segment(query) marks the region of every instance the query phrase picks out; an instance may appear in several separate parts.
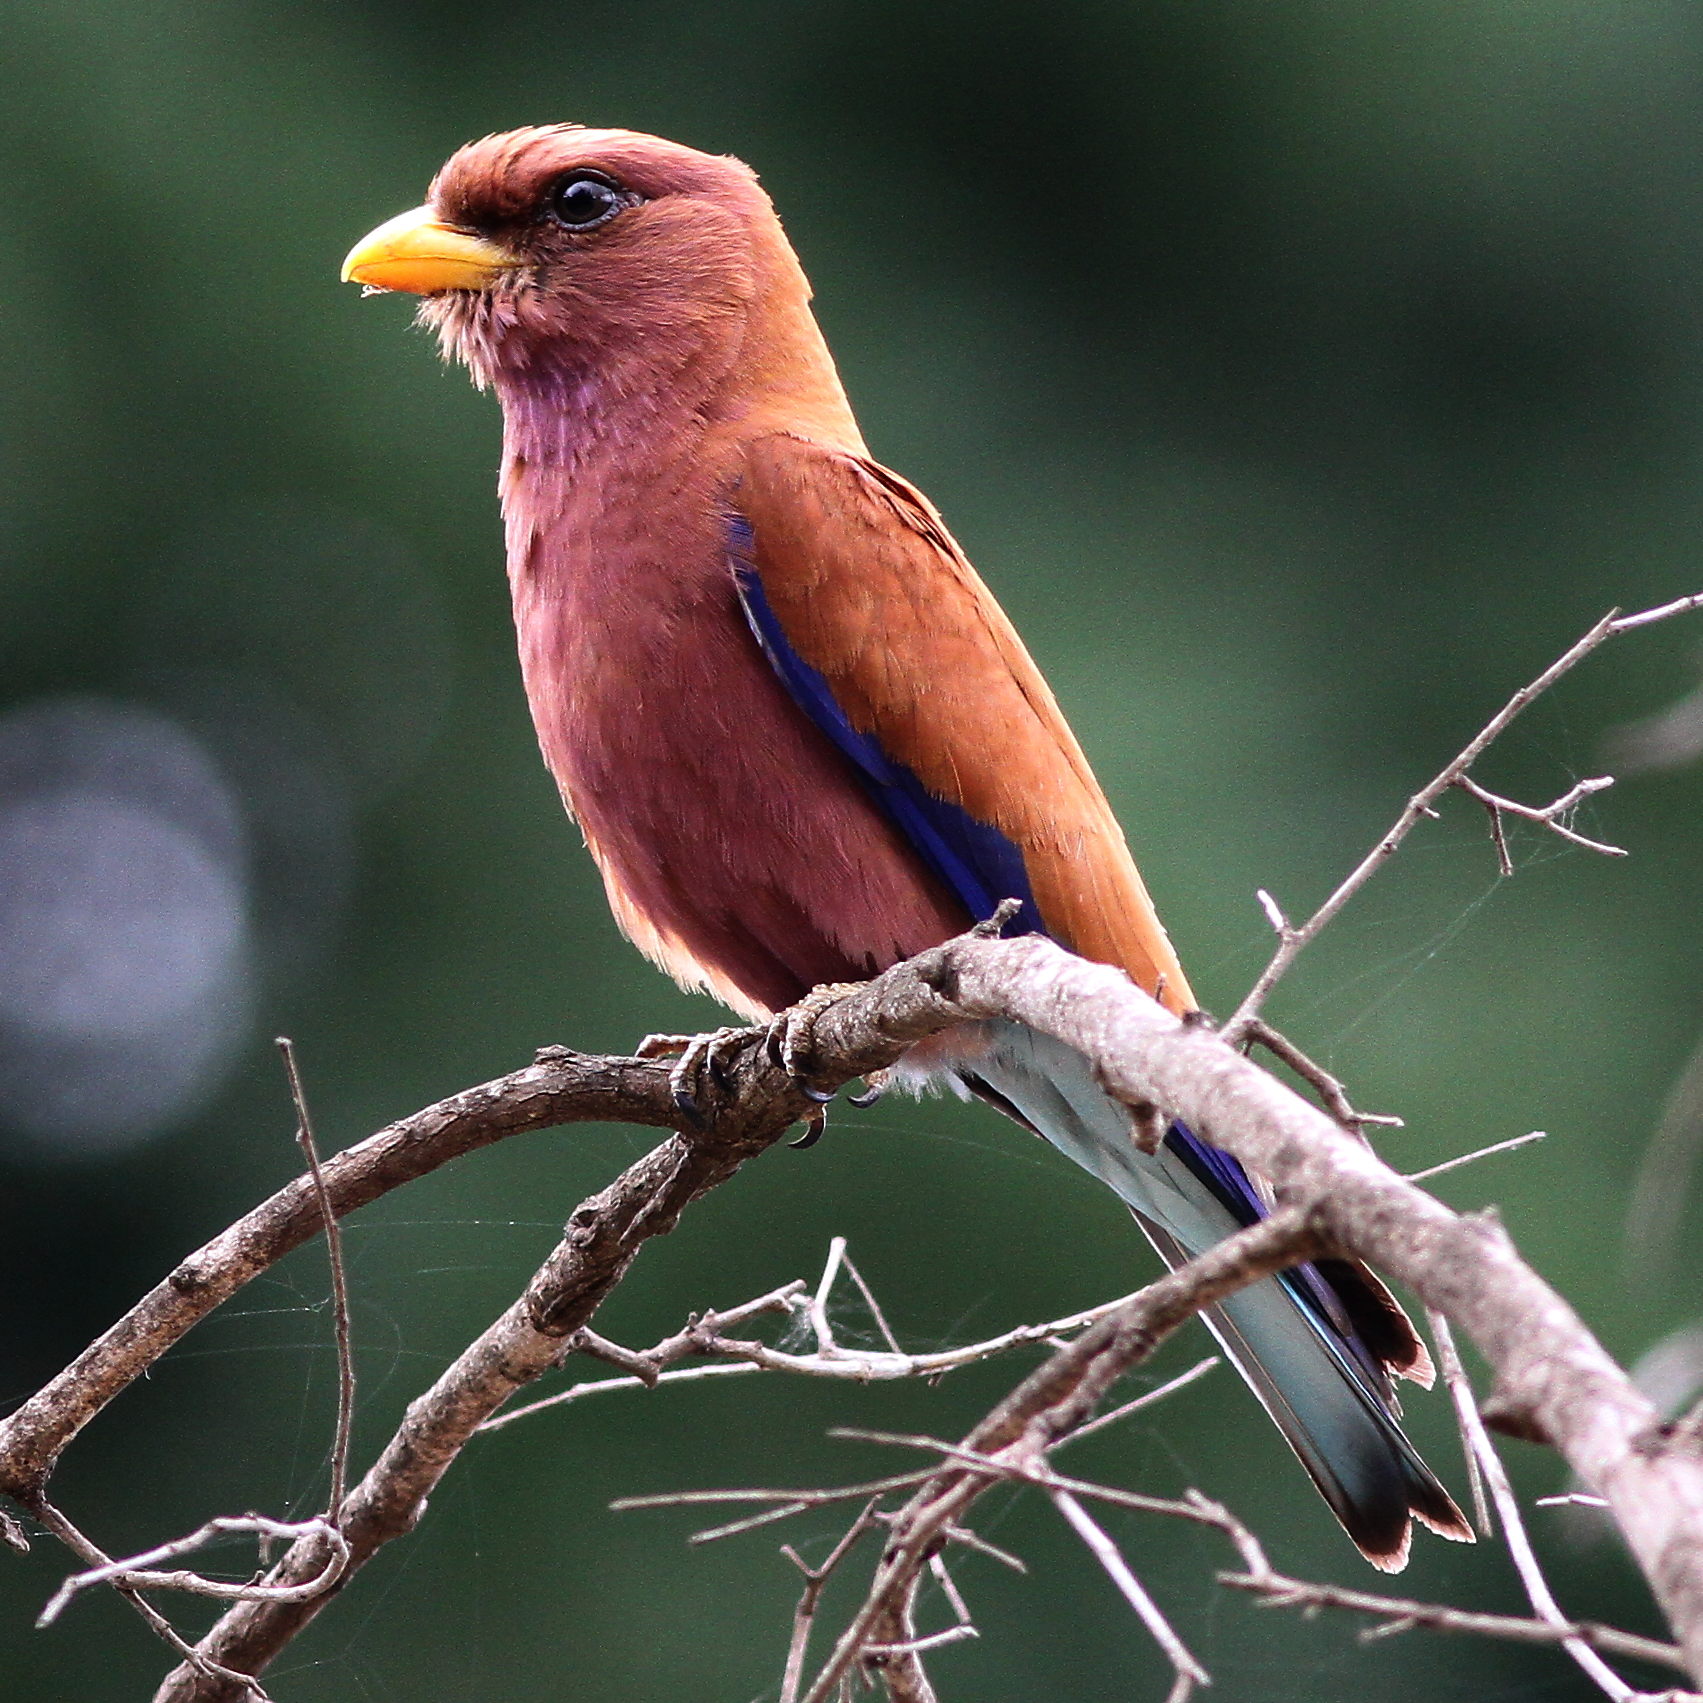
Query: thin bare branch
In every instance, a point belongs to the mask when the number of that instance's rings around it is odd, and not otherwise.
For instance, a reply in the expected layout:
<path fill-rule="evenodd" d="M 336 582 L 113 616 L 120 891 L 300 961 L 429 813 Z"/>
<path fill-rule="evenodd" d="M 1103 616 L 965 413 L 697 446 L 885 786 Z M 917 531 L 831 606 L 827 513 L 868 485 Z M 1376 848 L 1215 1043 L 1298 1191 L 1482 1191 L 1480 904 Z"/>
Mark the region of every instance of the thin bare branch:
<path fill-rule="evenodd" d="M 1322 1250 L 1305 1216 L 1284 1207 L 1157 1280 L 1061 1350 L 1029 1376 L 957 1446 L 936 1440 L 840 1430 L 831 1434 L 899 1442 L 940 1452 L 947 1458 L 944 1468 L 920 1486 L 892 1523 L 890 1539 L 864 1601 L 810 1687 L 803 1703 L 826 1703 L 846 1674 L 864 1660 L 868 1645 L 902 1643 L 881 1629 L 907 1620 L 919 1581 L 946 1528 L 963 1525 L 964 1512 L 991 1484 L 1010 1478 L 1074 1492 L 1077 1484 L 1057 1478 L 1043 1465 L 1046 1450 L 1083 1423 L 1108 1390 L 1182 1321 L 1248 1283 Z M 1191 1504 L 1174 1504 L 1190 1518 L 1204 1518 Z"/>
<path fill-rule="evenodd" d="M 1436 1329 L 1439 1315 L 1432 1311 L 1427 1316 L 1433 1331 L 1438 1366 L 1456 1413 L 1457 1427 L 1473 1505 L 1475 1530 L 1486 1539 L 1493 1537 L 1496 1529 L 1478 1453 L 1469 1430 L 1461 1416 L 1467 1408 L 1476 1408 L 1466 1371 L 1452 1333 L 1444 1319 L 1442 1330 Z"/>
<path fill-rule="evenodd" d="M 1191 1685 L 1174 1695 L 1186 1700 L 1194 1686 L 1210 1684 L 1209 1674 L 1181 1640 L 1151 1596 L 1129 1568 L 1117 1546 L 1068 1490 L 1055 1488 L 1049 1492 L 1050 1500 L 1099 1562 L 1162 1650 L 1180 1681 L 1186 1679 Z"/>
<path fill-rule="evenodd" d="M 1464 1373 L 1447 1379 L 1459 1423 L 1480 1468 L 1499 1517 L 1505 1542 L 1537 1619 L 1562 1633 L 1559 1640 L 1575 1662 L 1605 1695 L 1619 1703 L 1629 1703 L 1636 1692 L 1598 1656 L 1589 1639 L 1572 1633 L 1573 1621 L 1560 1610 L 1530 1543 L 1518 1502 L 1504 1466 L 1486 1428 L 1470 1384 Z M 1433 1334 L 1456 1367 L 1460 1364 L 1448 1320 L 1434 1310 L 1429 1316 Z"/>
<path fill-rule="evenodd" d="M 949 1524 L 942 1529 L 948 1542 L 971 1549 L 1020 1574 L 1027 1574 L 1028 1566 L 1021 1558 L 998 1546 L 970 1528 Z M 887 1518 L 878 1514 L 877 1518 Z"/>
<path fill-rule="evenodd" d="M 1685 1670 L 1685 1657 L 1679 1647 L 1598 1623 L 1489 1614 L 1294 1579 L 1273 1570 L 1252 1532 L 1221 1505 L 1191 1491 L 1182 1499 L 1159 1498 L 1057 1474 L 1043 1459 L 1026 1459 L 1013 1450 L 995 1456 L 933 1438 L 906 1434 L 857 1431 L 839 1433 L 857 1440 L 923 1448 L 947 1456 L 994 1478 L 1026 1483 L 1043 1490 L 1063 1510 L 1060 1500 L 1092 1499 L 1134 1511 L 1183 1520 L 1217 1529 L 1229 1536 L 1242 1554 L 1245 1571 L 1218 1573 L 1219 1582 L 1266 1597 L 1276 1606 L 1347 1609 L 1380 1617 L 1384 1633 L 1418 1627 L 1539 1644 L 1565 1644 L 1576 1641 L 1607 1652 Z M 1096 1526 L 1102 1539 L 1116 1553 L 1110 1539 Z M 1101 1560 L 1100 1546 L 1084 1536 Z M 1639 1695 L 1627 1687 L 1624 1695 L 1631 1700 Z"/>
<path fill-rule="evenodd" d="M 294 1044 L 288 1037 L 279 1036 L 275 1043 L 282 1055 L 298 1124 L 296 1140 L 305 1158 L 324 1226 L 333 1297 L 333 1326 L 338 1368 L 338 1390 L 326 1518 L 333 1526 L 339 1521 L 347 1484 L 356 1386 L 352 1350 L 351 1315 L 341 1228 L 326 1185 Z"/>
<path fill-rule="evenodd" d="M 765 1370 L 755 1363 L 705 1366 L 668 1370 L 676 1361 L 692 1353 L 707 1353 L 723 1328 L 743 1323 L 762 1314 L 793 1311 L 805 1286 L 802 1280 L 796 1280 L 734 1308 L 692 1317 L 685 1328 L 644 1351 L 634 1351 L 613 1343 L 587 1328 L 574 1334 L 567 1352 L 583 1352 L 615 1365 L 632 1368 L 629 1376 L 582 1382 L 552 1396 L 511 1409 L 480 1424 L 478 1432 L 495 1431 L 537 1412 L 569 1404 L 587 1395 L 620 1389 L 653 1388 L 660 1384 Z"/>
<path fill-rule="evenodd" d="M 165 1617 L 135 1589 L 119 1582 L 114 1587 L 118 1595 L 127 1601 L 152 1631 L 190 1667 L 213 1681 L 227 1684 L 239 1695 L 255 1703 L 271 1703 L 271 1698 L 256 1678 L 221 1666 L 188 1642 Z M 97 1566 L 111 1565 L 112 1559 L 45 1497 L 37 1497 L 30 1510 L 62 1544 L 85 1562 Z"/>
<path fill-rule="evenodd" d="M 1503 815 L 1514 815 L 1541 825 L 1569 843 L 1611 857 L 1628 856 L 1626 849 L 1584 836 L 1572 828 L 1567 820 L 1584 799 L 1613 786 L 1613 776 L 1601 776 L 1582 780 L 1548 805 L 1532 807 L 1486 789 L 1465 773 L 1455 777 L 1452 785 L 1478 801 L 1487 812 L 1503 876 L 1511 876 L 1514 872 L 1502 823 Z"/>
<path fill-rule="evenodd" d="M 571 1386 L 551 1397 L 517 1407 L 494 1417 L 477 1428 L 481 1432 L 498 1430 L 515 1421 L 548 1409 L 568 1405 L 591 1395 L 624 1390 L 643 1389 L 720 1377 L 752 1375 L 763 1372 L 765 1368 L 750 1362 L 733 1362 L 678 1368 L 658 1373 L 652 1379 L 635 1375 L 585 1381 Z"/>
<path fill-rule="evenodd" d="M 508 1411 L 481 1425 L 480 1430 L 496 1430 L 523 1418 L 602 1390 L 627 1389 L 733 1371 L 768 1371 L 859 1383 L 932 1379 L 1028 1345 L 1047 1344 L 1081 1330 L 1126 1304 L 1128 1295 L 1056 1320 L 1016 1327 L 995 1337 L 951 1349 L 909 1354 L 901 1350 L 853 1350 L 838 1345 L 826 1316 L 825 1297 L 821 1289 L 808 1305 L 813 1331 L 822 1347 L 813 1354 L 794 1354 L 757 1341 L 726 1337 L 721 1329 L 759 1310 L 777 1310 L 757 1303 L 705 1318 L 646 1351 L 625 1350 L 598 1338 L 586 1349 L 615 1364 L 643 1368 L 624 1378 L 593 1381 Z M 689 1353 L 727 1355 L 744 1362 L 741 1366 L 664 1370 L 672 1361 Z M 832 1268 L 852 1271 L 842 1249 Z M 878 1326 L 891 1342 L 891 1331 L 873 1306 Z M 802 1283 L 774 1293 L 795 1296 Z"/>
<path fill-rule="evenodd" d="M 985 1475 L 991 1481 L 1008 1480 L 1050 1491 L 1057 1489 L 1131 1511 L 1174 1518 L 1224 1531 L 1239 1542 L 1252 1542 L 1252 1534 L 1222 1506 L 1192 1491 L 1182 1498 L 1165 1498 L 1059 1474 L 1038 1455 L 1032 1456 L 1008 1449 L 996 1455 L 921 1435 L 838 1428 L 831 1435 L 858 1441 L 929 1450 Z"/>
<path fill-rule="evenodd" d="M 1358 1132 L 1368 1125 L 1396 1128 L 1405 1127 L 1402 1119 L 1393 1115 L 1360 1113 L 1354 1108 L 1341 1081 L 1311 1058 L 1289 1039 L 1257 1016 L 1249 1020 L 1242 1033 L 1242 1043 L 1263 1046 L 1316 1090 L 1327 1111 L 1346 1128 Z"/>
<path fill-rule="evenodd" d="M 348 1562 L 349 1550 L 333 1522 L 320 1516 L 303 1522 L 284 1522 L 257 1515 L 214 1518 L 186 1536 L 125 1559 L 109 1560 L 67 1579 L 38 1616 L 37 1627 L 48 1627 L 81 1592 L 105 1584 L 116 1584 L 129 1591 L 170 1590 L 230 1601 L 303 1602 L 331 1588 Z M 188 1570 L 156 1571 L 157 1564 L 195 1552 L 222 1537 L 250 1535 L 273 1541 L 324 1540 L 328 1560 L 318 1576 L 295 1585 L 242 1584 L 212 1579 Z"/>
<path fill-rule="evenodd" d="M 1223 1030 L 1226 1039 L 1236 1045 L 1275 987 L 1301 953 L 1385 863 L 1423 818 L 1436 815 L 1435 803 L 1462 779 L 1488 748 L 1523 711 L 1611 637 L 1703 607 L 1702 592 L 1626 616 L 1611 611 L 1528 684 L 1517 691 L 1437 775 L 1410 798 L 1390 828 L 1303 925 L 1292 925 L 1274 899 L 1262 889 L 1258 898 L 1279 937 L 1278 949 Z M 1512 872 L 1503 846 L 1502 868 Z M 1591 843 L 1592 849 L 1613 852 L 1611 848 Z"/>
<path fill-rule="evenodd" d="M 848 1254 L 844 1259 L 845 1268 L 890 1351 L 898 1355 L 903 1351 L 872 1290 Z"/>
<path fill-rule="evenodd" d="M 617 1498 L 608 1505 L 612 1511 L 629 1511 L 680 1506 L 769 1502 L 808 1507 L 819 1506 L 876 1495 L 891 1490 L 912 1487 L 924 1481 L 930 1474 L 924 1471 L 889 1476 L 852 1485 L 827 1488 L 780 1489 L 759 1487 L 750 1488 L 687 1490 Z"/>
<path fill-rule="evenodd" d="M 1297 1580 L 1275 1573 L 1265 1575 L 1219 1572 L 1218 1582 L 1259 1596 L 1275 1607 L 1292 1607 L 1308 1611 L 1326 1607 L 1377 1616 L 1383 1623 L 1362 1636 L 1386 1635 L 1416 1627 L 1531 1644 L 1581 1643 L 1601 1651 L 1684 1671 L 1685 1658 L 1677 1646 L 1593 1622 L 1561 1622 L 1464 1610 L 1450 1606 L 1374 1594 L 1326 1583 Z"/>
<path fill-rule="evenodd" d="M 1134 1414 L 1158 1404 L 1195 1382 L 1221 1363 L 1219 1355 L 1206 1357 L 1184 1372 L 1151 1390 L 1084 1424 L 1060 1439 L 1056 1447 L 1066 1446 L 1113 1425 Z"/>
<path fill-rule="evenodd" d="M 1404 1174 L 1407 1182 L 1414 1183 L 1427 1180 L 1474 1163 L 1484 1158 L 1524 1147 L 1547 1138 L 1546 1131 L 1534 1131 L 1495 1143 L 1417 1171 Z"/>
<path fill-rule="evenodd" d="M 784 1673 L 779 1703 L 795 1703 L 802 1678 L 812 1624 L 826 1583 L 867 1532 L 873 1528 L 877 1498 L 871 1498 L 822 1564 L 815 1568 L 810 1567 L 791 1546 L 783 1546 L 782 1553 L 795 1564 L 804 1576 L 805 1584 L 797 1608 Z"/>
<path fill-rule="evenodd" d="M 973 1626 L 973 1619 L 967 1603 L 956 1584 L 942 1555 L 936 1552 L 929 1560 L 929 1572 L 939 1585 L 954 1613 L 957 1623 L 962 1626 Z M 948 1536 L 953 1536 L 954 1532 L 949 1531 Z"/>
<path fill-rule="evenodd" d="M 818 1353 L 822 1357 L 831 1357 L 837 1353 L 837 1346 L 827 1312 L 827 1302 L 840 1266 L 845 1257 L 847 1244 L 845 1236 L 837 1236 L 831 1239 L 829 1253 L 815 1290 L 808 1305 L 807 1314 L 816 1340 Z"/>
<path fill-rule="evenodd" d="M 942 1631 L 892 1643 L 867 1642 L 863 1647 L 863 1657 L 890 1657 L 909 1654 L 918 1654 L 979 1636 L 974 1626 L 968 1623 L 960 1623 Z"/>
<path fill-rule="evenodd" d="M 1618 615 L 1610 622 L 1610 633 L 1618 634 L 1665 621 L 1676 616 L 1703 608 L 1703 593 L 1685 596 L 1660 605 L 1627 615 Z"/>

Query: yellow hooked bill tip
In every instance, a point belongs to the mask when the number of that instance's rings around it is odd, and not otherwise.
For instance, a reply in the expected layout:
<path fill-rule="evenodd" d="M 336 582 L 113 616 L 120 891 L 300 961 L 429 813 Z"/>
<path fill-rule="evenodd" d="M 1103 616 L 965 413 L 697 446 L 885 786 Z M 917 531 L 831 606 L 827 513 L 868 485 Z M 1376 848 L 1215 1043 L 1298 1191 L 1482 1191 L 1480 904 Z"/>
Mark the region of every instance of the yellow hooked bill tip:
<path fill-rule="evenodd" d="M 518 258 L 488 239 L 439 221 L 429 207 L 421 206 L 386 221 L 357 243 L 343 262 L 342 282 L 357 282 L 371 289 L 432 295 L 454 290 L 480 290 L 488 287 L 502 273 L 523 264 Z"/>

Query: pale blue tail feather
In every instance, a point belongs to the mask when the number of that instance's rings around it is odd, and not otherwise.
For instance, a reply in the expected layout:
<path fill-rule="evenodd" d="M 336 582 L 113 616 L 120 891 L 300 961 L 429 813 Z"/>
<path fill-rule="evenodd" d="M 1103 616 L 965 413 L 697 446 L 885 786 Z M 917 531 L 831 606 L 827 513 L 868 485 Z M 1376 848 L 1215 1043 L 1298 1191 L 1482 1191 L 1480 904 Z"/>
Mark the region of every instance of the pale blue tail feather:
<path fill-rule="evenodd" d="M 1470 1540 L 1470 1531 L 1450 1498 L 1398 1426 L 1396 1406 L 1381 1368 L 1340 1314 L 1328 1316 L 1325 1287 L 1317 1273 L 1305 1270 L 1251 1285 L 1203 1316 L 1231 1360 L 1277 1425 L 1355 1542 L 1375 1565 L 1392 1572 L 1405 1564 L 1412 1515 L 1446 1536 Z M 1058 1041 L 1015 1023 L 990 1024 L 991 1049 L 963 1074 L 1021 1116 L 1059 1150 L 1106 1184 L 1126 1203 L 1162 1258 L 1173 1267 L 1218 1242 L 1262 1211 L 1235 1163 L 1179 1130 L 1151 1156 L 1132 1140 L 1129 1113 L 1100 1088 L 1085 1057 Z"/>

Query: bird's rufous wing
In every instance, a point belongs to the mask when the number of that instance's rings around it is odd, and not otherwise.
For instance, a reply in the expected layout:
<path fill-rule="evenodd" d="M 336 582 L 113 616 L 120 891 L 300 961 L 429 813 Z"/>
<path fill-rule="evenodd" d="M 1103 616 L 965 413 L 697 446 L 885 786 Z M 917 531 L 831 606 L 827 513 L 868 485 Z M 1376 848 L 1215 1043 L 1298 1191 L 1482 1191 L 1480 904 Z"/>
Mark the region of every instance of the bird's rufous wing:
<path fill-rule="evenodd" d="M 746 609 L 778 668 L 793 664 L 795 697 L 827 688 L 818 723 L 837 710 L 859 742 L 841 744 L 855 761 L 888 759 L 961 818 L 958 835 L 989 831 L 1017 850 L 1041 924 L 1062 944 L 1090 959 L 1118 965 L 1150 992 L 1163 980 L 1163 1000 L 1175 1010 L 1192 1007 L 1190 990 L 1113 814 L 1051 692 L 1010 623 L 925 497 L 897 475 L 861 457 L 789 434 L 772 434 L 749 444 L 734 501 L 748 536 Z"/>
<path fill-rule="evenodd" d="M 733 555 L 747 617 L 794 699 L 861 772 L 896 824 L 973 915 L 984 915 L 1003 897 L 1023 897 L 1046 932 L 1084 957 L 1121 966 L 1149 992 L 1164 977 L 1163 1000 L 1176 1011 L 1190 1010 L 1193 997 L 1109 806 L 1055 700 L 1011 624 L 924 496 L 898 476 L 859 456 L 782 433 L 752 443 L 737 492 Z M 1338 1335 L 1355 1341 L 1375 1379 L 1380 1365 L 1429 1385 L 1430 1361 L 1400 1307 L 1371 1273 L 1357 1264 L 1333 1262 L 1326 1271 L 1300 1267 L 1293 1280 Z M 1238 1162 L 1175 1125 L 1168 1138 L 1191 1170 L 1246 1225 L 1264 1214 L 1266 1198 Z"/>

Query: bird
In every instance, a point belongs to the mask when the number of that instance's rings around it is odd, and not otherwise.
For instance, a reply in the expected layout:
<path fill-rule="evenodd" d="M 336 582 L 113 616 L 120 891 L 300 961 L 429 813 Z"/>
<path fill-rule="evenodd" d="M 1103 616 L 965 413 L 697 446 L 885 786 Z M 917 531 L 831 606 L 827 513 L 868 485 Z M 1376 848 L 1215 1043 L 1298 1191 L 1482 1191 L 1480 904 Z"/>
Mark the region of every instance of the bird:
<path fill-rule="evenodd" d="M 763 1023 L 822 988 L 863 980 L 1019 901 L 1010 931 L 1043 934 L 1086 959 L 1115 966 L 1179 1016 L 1197 1010 L 1189 983 L 1087 758 L 1016 631 L 925 495 L 871 457 L 810 304 L 811 287 L 765 190 L 743 162 L 635 131 L 555 123 L 470 141 L 442 165 L 423 205 L 381 224 L 348 253 L 343 280 L 420 297 L 418 319 L 502 406 L 500 498 L 521 670 L 543 757 L 587 843 L 622 931 L 663 970 Z M 1414 1519 L 1449 1539 L 1472 1541 L 1461 1512 L 1401 1429 L 1392 1379 L 1433 1380 L 1428 1353 L 1394 1297 L 1359 1262 L 1330 1258 L 1251 1285 L 1209 1312 L 1207 1322 L 1364 1557 L 1385 1572 L 1406 1564 Z M 1109 1185 L 1171 1268 L 1266 1214 L 1269 1192 L 1232 1157 L 1175 1123 L 1149 1154 L 1079 1052 L 1023 1025 L 969 1024 L 912 1052 L 906 1067 L 986 1100 Z"/>

